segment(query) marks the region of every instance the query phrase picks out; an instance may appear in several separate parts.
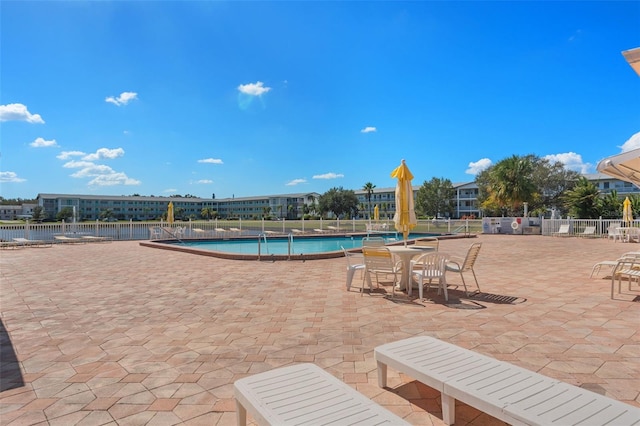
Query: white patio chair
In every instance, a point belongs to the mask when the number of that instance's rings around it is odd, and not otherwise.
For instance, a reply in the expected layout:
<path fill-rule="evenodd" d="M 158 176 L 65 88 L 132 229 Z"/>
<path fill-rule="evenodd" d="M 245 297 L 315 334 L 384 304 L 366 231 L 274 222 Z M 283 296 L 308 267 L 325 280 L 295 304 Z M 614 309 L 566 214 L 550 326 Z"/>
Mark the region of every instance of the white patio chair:
<path fill-rule="evenodd" d="M 392 290 L 392 297 L 395 297 L 395 288 L 398 282 L 398 276 L 402 271 L 402 262 L 395 260 L 392 254 L 387 247 L 381 246 L 363 246 L 362 250 L 365 264 L 365 276 L 370 287 L 372 287 L 371 280 L 371 274 L 375 275 L 377 285 L 379 286 L 379 276 L 391 276 L 393 279 Z"/>
<path fill-rule="evenodd" d="M 448 301 L 448 297 L 446 277 L 446 263 L 448 258 L 446 254 L 439 252 L 430 252 L 420 256 L 417 260 L 411 261 L 411 265 L 409 277 L 410 281 L 407 294 L 411 295 L 411 279 L 416 278 L 418 282 L 419 300 L 423 301 L 423 290 L 425 286 L 425 281 L 429 280 L 426 284 L 427 290 L 431 287 L 434 280 L 437 280 L 438 294 L 442 291 L 444 292 L 445 300 Z"/>
<path fill-rule="evenodd" d="M 620 223 L 614 223 L 610 224 L 607 231 L 607 235 L 608 239 L 612 239 L 615 241 L 613 242 L 619 241 L 623 242 L 623 234 L 620 228 L 623 225 Z"/>
<path fill-rule="evenodd" d="M 414 246 L 424 248 L 428 250 L 430 248 L 434 251 L 438 252 L 439 244 L 439 240 L 434 237 L 426 237 L 415 241 Z M 417 260 L 425 252 L 420 252 L 418 249 L 418 254 L 414 255 L 414 260 Z"/>
<path fill-rule="evenodd" d="M 149 227 L 149 231 L 150 235 L 149 239 L 151 240 L 160 239 L 162 234 L 162 228 L 158 227 Z"/>
<path fill-rule="evenodd" d="M 365 269 L 364 258 L 362 253 L 356 253 L 347 251 L 342 245 L 341 248 L 344 252 L 347 263 L 347 270 L 346 287 L 347 291 L 350 291 L 352 281 L 356 271 L 360 271 L 362 275 L 362 279 L 361 294 L 365 293 L 364 292 L 364 273 Z"/>
<path fill-rule="evenodd" d="M 482 243 L 473 243 L 468 250 L 464 259 L 453 257 L 446 263 L 446 270 L 455 273 L 459 273 L 462 280 L 466 295 L 469 296 L 469 294 L 464 277 L 464 272 L 471 272 L 474 278 L 477 288 L 478 293 L 481 291 L 479 285 L 474 269 L 473 269 L 481 248 Z"/>

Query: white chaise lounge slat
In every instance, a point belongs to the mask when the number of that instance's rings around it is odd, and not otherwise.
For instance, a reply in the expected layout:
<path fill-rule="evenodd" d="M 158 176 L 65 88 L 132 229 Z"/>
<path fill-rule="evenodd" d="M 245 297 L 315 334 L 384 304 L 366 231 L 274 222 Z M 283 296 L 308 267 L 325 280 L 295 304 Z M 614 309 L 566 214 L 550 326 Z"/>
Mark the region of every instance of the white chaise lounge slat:
<path fill-rule="evenodd" d="M 537 394 L 513 404 L 506 406 L 504 412 L 513 418 L 507 422 L 516 425 L 538 425 L 542 426 L 555 425 L 640 425 L 640 409 L 592 392 L 566 383 L 560 382 L 546 392 Z"/>
<path fill-rule="evenodd" d="M 243 378 L 234 383 L 238 425 L 245 425 L 247 410 L 251 415 L 259 425 L 347 425 L 409 425 L 406 421 L 380 406 L 316 365 L 308 363 L 304 363 L 276 369 Z"/>
<path fill-rule="evenodd" d="M 380 387 L 385 387 L 387 379 L 387 365 L 441 392 L 442 400 L 443 421 L 449 425 L 455 423 L 455 399 L 459 400 L 505 422 L 525 425 L 640 425 L 640 409 L 621 402 L 485 355 L 480 354 L 428 336 L 419 336 L 390 343 L 375 348 L 374 355 L 378 365 L 378 381 Z M 594 419 L 605 419 L 600 423 Z"/>

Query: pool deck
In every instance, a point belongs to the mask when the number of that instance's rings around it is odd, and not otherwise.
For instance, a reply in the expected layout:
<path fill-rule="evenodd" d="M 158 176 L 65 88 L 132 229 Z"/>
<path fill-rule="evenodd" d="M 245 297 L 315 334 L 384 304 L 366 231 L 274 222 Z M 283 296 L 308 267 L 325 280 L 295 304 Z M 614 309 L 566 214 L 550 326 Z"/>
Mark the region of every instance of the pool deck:
<path fill-rule="evenodd" d="M 477 238 L 442 240 L 439 251 L 462 256 L 473 241 L 484 243 L 475 268 L 484 294 L 469 299 L 461 291 L 451 291 L 449 304 L 432 290 L 424 303 L 405 299 L 389 300 L 379 291 L 371 295 L 345 291 L 345 258 L 304 261 L 237 261 L 144 247 L 137 242 L 114 242 L 110 244 L 56 244 L 50 248 L 29 248 L 0 251 L 0 328 L 2 364 L 0 368 L 0 425 L 173 425 L 236 425 L 233 381 L 248 375 L 299 362 L 312 362 L 415 425 L 443 425 L 439 393 L 389 369 L 389 389 L 378 388 L 373 350 L 377 345 L 416 335 L 430 335 L 640 407 L 640 287 L 636 284 L 611 300 L 609 279 L 588 277 L 595 262 L 614 259 L 624 252 L 640 250 L 640 244 L 571 237 L 484 235 Z M 457 404 L 455 425 L 490 425 L 503 423 L 464 404 Z M 447 275 L 450 283 L 460 282 L 456 275 Z"/>

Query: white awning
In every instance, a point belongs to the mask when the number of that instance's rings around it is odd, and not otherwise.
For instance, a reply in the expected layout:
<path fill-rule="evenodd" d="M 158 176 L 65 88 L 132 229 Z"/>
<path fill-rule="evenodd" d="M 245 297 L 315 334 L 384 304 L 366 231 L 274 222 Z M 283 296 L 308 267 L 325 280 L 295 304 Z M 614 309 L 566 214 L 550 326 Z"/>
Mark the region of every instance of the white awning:
<path fill-rule="evenodd" d="M 639 148 L 606 158 L 600 161 L 597 166 L 597 171 L 621 180 L 633 183 L 635 185 L 640 188 L 640 148 Z"/>

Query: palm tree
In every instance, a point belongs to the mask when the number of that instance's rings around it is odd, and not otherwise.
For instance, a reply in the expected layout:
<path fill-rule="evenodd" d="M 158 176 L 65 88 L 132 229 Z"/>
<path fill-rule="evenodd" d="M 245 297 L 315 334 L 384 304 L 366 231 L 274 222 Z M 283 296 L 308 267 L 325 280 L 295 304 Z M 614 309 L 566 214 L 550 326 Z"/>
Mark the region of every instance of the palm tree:
<path fill-rule="evenodd" d="M 526 157 L 519 157 L 515 155 L 496 164 L 494 168 L 490 173 L 491 187 L 491 197 L 499 205 L 504 208 L 510 208 L 513 214 L 524 204 L 522 203 L 529 200 L 536 194 L 536 189 L 531 177 L 533 170 L 533 166 L 531 160 Z"/>
<path fill-rule="evenodd" d="M 212 213 L 212 209 L 208 207 L 204 207 L 201 211 L 201 216 L 205 219 L 211 219 Z"/>
<path fill-rule="evenodd" d="M 367 193 L 368 206 L 369 212 L 369 218 L 371 218 L 371 198 L 373 191 L 376 186 L 370 182 L 368 182 L 363 186 L 363 190 Z"/>

